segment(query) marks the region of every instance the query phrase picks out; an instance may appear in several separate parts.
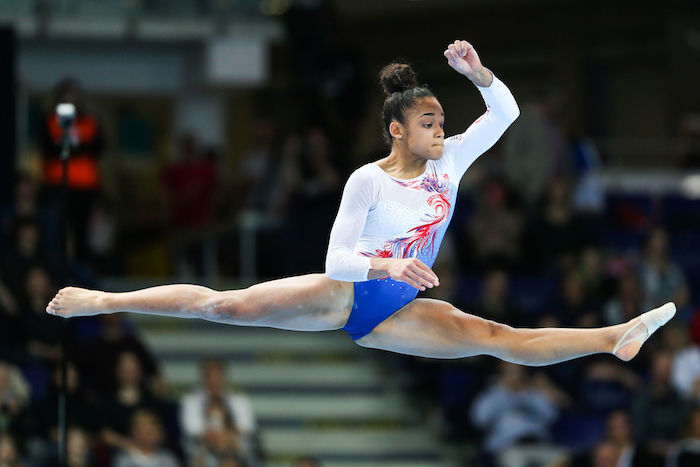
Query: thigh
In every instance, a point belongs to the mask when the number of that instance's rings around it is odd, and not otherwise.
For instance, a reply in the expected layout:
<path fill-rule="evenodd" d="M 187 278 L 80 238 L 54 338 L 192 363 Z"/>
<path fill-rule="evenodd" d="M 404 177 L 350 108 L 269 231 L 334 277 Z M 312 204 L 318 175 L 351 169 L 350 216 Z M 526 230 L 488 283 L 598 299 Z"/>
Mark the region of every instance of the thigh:
<path fill-rule="evenodd" d="M 229 304 L 233 309 L 229 314 L 224 311 L 223 316 L 234 317 L 225 321 L 235 324 L 272 327 L 282 329 L 304 331 L 316 331 L 340 329 L 348 319 L 353 301 L 353 283 L 333 280 L 323 274 L 318 273 L 289 277 L 256 284 L 245 289 L 219 292 L 218 298 L 224 308 Z"/>
<path fill-rule="evenodd" d="M 406 305 L 389 318 L 376 327 L 370 334 L 356 341 L 361 346 L 385 350 L 410 355 L 434 358 L 458 358 L 489 353 L 490 344 L 498 324 L 463 312 L 446 301 L 426 298 L 418 298 Z"/>

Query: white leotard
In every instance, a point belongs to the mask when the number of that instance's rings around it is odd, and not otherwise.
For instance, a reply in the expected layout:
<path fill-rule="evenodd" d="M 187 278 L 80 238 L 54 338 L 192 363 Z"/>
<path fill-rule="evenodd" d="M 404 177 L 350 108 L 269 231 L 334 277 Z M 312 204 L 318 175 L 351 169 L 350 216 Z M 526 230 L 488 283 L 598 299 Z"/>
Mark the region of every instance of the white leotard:
<path fill-rule="evenodd" d="M 446 229 L 453 214 L 459 182 L 470 165 L 494 144 L 519 114 L 519 109 L 509 89 L 496 76 L 489 87 L 478 87 L 488 110 L 463 133 L 446 139 L 442 159 L 427 161 L 425 172 L 416 178 L 405 180 L 393 178 L 374 162 L 363 165 L 352 173 L 345 184 L 337 216 L 331 230 L 326 260 L 326 275 L 332 279 L 351 282 L 367 281 L 371 257 L 418 258 L 429 266 L 433 264 Z"/>

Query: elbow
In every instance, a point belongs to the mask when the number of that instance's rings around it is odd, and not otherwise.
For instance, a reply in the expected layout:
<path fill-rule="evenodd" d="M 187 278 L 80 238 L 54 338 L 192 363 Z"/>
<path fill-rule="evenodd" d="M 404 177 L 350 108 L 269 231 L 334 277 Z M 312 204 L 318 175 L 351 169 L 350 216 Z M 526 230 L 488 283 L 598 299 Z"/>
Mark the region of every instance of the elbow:
<path fill-rule="evenodd" d="M 519 117 L 520 113 L 520 109 L 517 103 L 513 102 L 513 105 L 509 113 L 509 118 L 510 122 L 509 123 L 511 124 Z"/>
<path fill-rule="evenodd" d="M 337 268 L 337 261 L 333 260 L 330 255 L 326 257 L 325 266 L 325 275 L 331 279 L 340 281 L 344 281 L 343 275 L 338 266 Z"/>

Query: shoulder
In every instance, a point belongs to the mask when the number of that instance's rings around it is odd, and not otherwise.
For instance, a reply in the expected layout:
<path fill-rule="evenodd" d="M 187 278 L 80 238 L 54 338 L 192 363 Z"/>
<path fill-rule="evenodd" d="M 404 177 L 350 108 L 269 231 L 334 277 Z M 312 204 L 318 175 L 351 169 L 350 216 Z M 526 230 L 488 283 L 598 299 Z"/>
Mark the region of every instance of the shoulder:
<path fill-rule="evenodd" d="M 367 163 L 353 171 L 348 178 L 346 184 L 349 187 L 357 189 L 369 190 L 374 191 L 378 190 L 382 180 L 381 177 L 380 168 L 372 163 Z"/>

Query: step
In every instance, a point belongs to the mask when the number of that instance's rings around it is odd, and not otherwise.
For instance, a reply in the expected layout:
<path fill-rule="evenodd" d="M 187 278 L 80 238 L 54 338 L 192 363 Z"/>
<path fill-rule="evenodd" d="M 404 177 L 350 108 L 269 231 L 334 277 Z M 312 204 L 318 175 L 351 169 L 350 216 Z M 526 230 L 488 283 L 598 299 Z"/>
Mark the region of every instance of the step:
<path fill-rule="evenodd" d="M 195 356 L 246 354 L 253 352 L 265 352 L 279 354 L 307 355 L 326 354 L 340 354 L 348 352 L 360 355 L 363 351 L 348 336 L 340 332 L 310 332 L 286 331 L 268 328 L 241 328 L 222 324 L 213 328 L 209 327 L 185 332 L 165 328 L 153 329 L 140 329 L 139 334 L 150 348 L 157 350 L 158 354 L 164 356 L 185 354 Z"/>
<path fill-rule="evenodd" d="M 295 420 L 304 419 L 327 420 L 331 421 L 338 420 L 358 421 L 377 419 L 390 419 L 403 421 L 415 419 L 416 415 L 407 410 L 397 397 L 366 395 L 356 395 L 339 398 L 334 396 L 303 396 L 299 395 L 283 396 L 272 396 L 249 394 L 256 417 L 278 420 Z"/>
<path fill-rule="evenodd" d="M 227 381 L 243 388 L 258 386 L 267 386 L 302 387 L 312 385 L 326 387 L 373 387 L 380 383 L 382 378 L 381 371 L 372 360 L 356 362 L 324 363 L 291 361 L 287 362 L 238 362 L 228 366 Z M 188 361 L 172 360 L 164 356 L 158 351 L 159 360 L 166 379 L 170 384 L 182 386 L 190 385 L 195 386 L 201 381 L 201 365 L 198 359 Z"/>
<path fill-rule="evenodd" d="M 275 429 L 267 428 L 262 434 L 262 442 L 267 450 L 285 455 L 302 455 L 310 453 L 319 456 L 332 454 L 376 456 L 380 455 L 386 457 L 395 455 L 403 457 L 432 456 L 437 452 L 437 443 L 426 434 L 424 430 L 410 429 L 374 430 L 363 428 L 353 430 L 349 429 L 306 429 L 302 430 L 288 429 Z"/>

